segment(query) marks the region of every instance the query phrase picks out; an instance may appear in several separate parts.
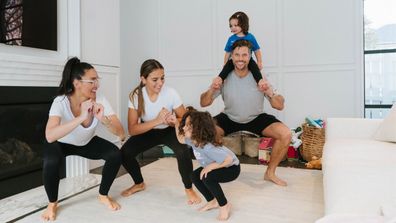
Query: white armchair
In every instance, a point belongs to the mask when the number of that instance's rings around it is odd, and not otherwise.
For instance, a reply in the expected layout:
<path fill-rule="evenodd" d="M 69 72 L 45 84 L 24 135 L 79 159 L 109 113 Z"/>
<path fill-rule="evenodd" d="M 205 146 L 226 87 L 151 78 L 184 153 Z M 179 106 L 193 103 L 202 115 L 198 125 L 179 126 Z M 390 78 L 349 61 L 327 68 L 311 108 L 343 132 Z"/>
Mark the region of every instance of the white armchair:
<path fill-rule="evenodd" d="M 330 118 L 327 120 L 326 141 L 324 148 L 322 161 L 323 163 L 323 178 L 324 190 L 325 212 L 325 216 L 346 215 L 371 217 L 378 218 L 382 213 L 382 208 L 385 205 L 396 205 L 396 144 L 387 142 L 375 141 L 373 137 L 382 120 L 363 119 L 355 118 Z"/>

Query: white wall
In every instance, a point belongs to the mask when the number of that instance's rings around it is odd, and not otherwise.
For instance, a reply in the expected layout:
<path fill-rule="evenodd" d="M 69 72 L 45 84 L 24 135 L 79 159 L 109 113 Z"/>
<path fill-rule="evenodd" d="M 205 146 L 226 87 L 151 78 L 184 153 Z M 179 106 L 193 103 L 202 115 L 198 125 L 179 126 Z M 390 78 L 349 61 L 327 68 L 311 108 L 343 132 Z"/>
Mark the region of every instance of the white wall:
<path fill-rule="evenodd" d="M 101 78 L 100 83 L 99 93 L 104 94 L 109 101 L 116 113 L 119 114 L 120 110 L 120 7 L 119 0 L 114 0 L 110 1 L 106 0 L 81 0 L 81 56 L 82 60 L 91 63 L 95 68 L 100 78 Z M 98 135 L 116 143 L 118 138 L 107 131 L 101 124 L 98 130 Z M 104 160 L 89 160 L 89 168 L 91 169 L 104 165 Z"/>
<path fill-rule="evenodd" d="M 144 1 L 130 0 L 120 0 L 120 28 L 121 53 L 120 60 L 121 64 L 120 68 L 121 76 L 121 116 L 123 124 L 127 129 L 127 110 L 128 94 L 138 83 L 140 66 L 145 59 L 152 58 L 158 58 L 158 22 L 157 10 L 158 2 L 151 0 Z"/>
<path fill-rule="evenodd" d="M 295 127 L 302 123 L 305 116 L 320 117 L 362 117 L 363 107 L 362 40 L 363 36 L 362 25 L 362 0 L 335 0 L 331 1 L 303 0 L 298 1 L 288 0 L 249 0 L 245 1 L 229 0 L 203 0 L 199 1 L 185 0 L 169 0 L 165 1 L 155 0 L 140 1 L 120 0 L 121 16 L 121 112 L 124 123 L 126 125 L 127 104 L 127 96 L 131 88 L 137 85 L 140 66 L 145 59 L 152 58 L 158 59 L 165 66 L 166 82 L 178 90 L 185 103 L 199 108 L 199 94 L 207 88 L 211 80 L 219 71 L 222 64 L 225 43 L 230 34 L 228 26 L 228 19 L 235 11 L 244 11 L 250 16 L 250 30 L 256 37 L 262 48 L 264 72 L 286 99 L 286 109 L 279 113 L 265 107 L 268 111 L 276 115 L 290 127 Z M 213 113 L 220 112 L 223 106 L 220 99 L 208 109 Z"/>

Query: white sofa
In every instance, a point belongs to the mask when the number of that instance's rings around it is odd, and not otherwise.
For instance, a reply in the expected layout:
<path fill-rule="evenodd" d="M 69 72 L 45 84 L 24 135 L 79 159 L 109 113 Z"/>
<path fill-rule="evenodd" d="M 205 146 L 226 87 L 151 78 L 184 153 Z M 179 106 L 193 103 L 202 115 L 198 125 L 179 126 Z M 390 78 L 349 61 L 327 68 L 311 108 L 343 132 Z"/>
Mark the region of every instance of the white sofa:
<path fill-rule="evenodd" d="M 382 120 L 351 118 L 329 118 L 327 121 L 326 134 L 326 141 L 324 147 L 322 162 L 323 166 L 323 176 L 325 211 L 325 217 L 317 221 L 317 223 L 332 222 L 394 222 L 391 218 L 396 220 L 396 143 L 383 142 L 374 140 L 373 136 L 382 121 Z"/>

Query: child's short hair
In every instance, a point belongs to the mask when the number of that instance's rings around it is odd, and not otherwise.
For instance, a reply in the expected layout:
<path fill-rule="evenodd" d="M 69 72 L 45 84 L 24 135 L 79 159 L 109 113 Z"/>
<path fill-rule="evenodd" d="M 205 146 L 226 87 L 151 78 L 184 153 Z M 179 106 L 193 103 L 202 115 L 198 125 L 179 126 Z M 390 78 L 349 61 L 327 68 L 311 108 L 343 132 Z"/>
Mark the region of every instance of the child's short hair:
<path fill-rule="evenodd" d="M 240 26 L 242 30 L 242 31 L 245 35 L 248 34 L 249 26 L 249 20 L 248 16 L 243 12 L 240 11 L 236 12 L 229 18 L 229 21 L 233 20 L 231 19 L 236 19 L 238 22 L 238 26 Z"/>

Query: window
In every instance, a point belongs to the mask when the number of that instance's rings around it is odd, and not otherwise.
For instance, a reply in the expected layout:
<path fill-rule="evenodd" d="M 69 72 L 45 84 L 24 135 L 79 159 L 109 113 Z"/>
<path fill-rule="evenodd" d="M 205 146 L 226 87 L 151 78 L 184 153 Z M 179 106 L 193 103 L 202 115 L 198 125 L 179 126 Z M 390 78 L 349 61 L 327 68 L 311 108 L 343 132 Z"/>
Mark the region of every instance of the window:
<path fill-rule="evenodd" d="M 370 118 L 383 118 L 388 112 L 393 103 L 396 103 L 396 13 L 394 13 L 396 6 L 396 1 L 392 0 L 364 0 L 364 35 L 365 83 L 365 117 Z"/>

